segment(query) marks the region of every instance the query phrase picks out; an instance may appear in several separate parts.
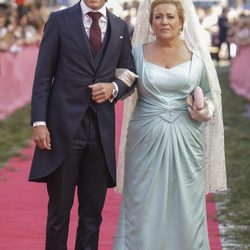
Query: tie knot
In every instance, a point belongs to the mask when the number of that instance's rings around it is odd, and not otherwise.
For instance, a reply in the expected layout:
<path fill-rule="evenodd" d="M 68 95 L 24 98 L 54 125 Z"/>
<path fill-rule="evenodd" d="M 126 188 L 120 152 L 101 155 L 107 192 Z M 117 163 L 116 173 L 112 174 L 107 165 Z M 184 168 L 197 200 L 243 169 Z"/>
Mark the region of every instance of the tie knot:
<path fill-rule="evenodd" d="M 93 22 L 97 22 L 102 15 L 100 12 L 88 12 L 87 14 L 92 18 Z"/>

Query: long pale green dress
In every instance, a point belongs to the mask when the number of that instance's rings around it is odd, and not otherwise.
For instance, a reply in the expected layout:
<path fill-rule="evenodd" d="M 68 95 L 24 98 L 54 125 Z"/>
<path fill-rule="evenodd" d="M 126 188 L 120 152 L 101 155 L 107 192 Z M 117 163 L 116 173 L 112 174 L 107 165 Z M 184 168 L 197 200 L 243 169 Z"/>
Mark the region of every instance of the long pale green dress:
<path fill-rule="evenodd" d="M 206 216 L 204 181 L 204 123 L 193 121 L 187 110 L 186 98 L 196 86 L 201 86 L 205 95 L 211 99 L 211 95 L 203 62 L 194 53 L 191 60 L 177 65 L 171 68 L 164 68 L 146 61 L 143 56 L 143 46 L 134 49 L 137 73 L 139 75 L 138 90 L 139 97 L 129 125 L 125 156 L 125 173 L 123 197 L 118 226 L 114 241 L 113 250 L 209 250 Z"/>

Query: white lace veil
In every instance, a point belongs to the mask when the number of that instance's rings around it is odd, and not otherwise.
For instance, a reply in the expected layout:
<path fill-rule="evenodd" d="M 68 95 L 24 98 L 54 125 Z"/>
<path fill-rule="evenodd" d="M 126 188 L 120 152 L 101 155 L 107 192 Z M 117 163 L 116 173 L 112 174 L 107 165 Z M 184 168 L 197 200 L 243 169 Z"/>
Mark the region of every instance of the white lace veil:
<path fill-rule="evenodd" d="M 224 133 L 222 112 L 221 99 L 221 91 L 214 65 L 210 55 L 209 50 L 206 44 L 204 31 L 199 22 L 192 0 L 181 0 L 182 5 L 185 12 L 185 17 L 184 28 L 181 37 L 186 41 L 187 45 L 191 51 L 203 59 L 206 68 L 215 109 L 214 117 L 207 123 L 206 128 L 205 158 L 206 178 L 205 182 L 206 193 L 219 191 L 223 191 L 227 189 L 226 180 L 226 174 L 224 150 Z M 137 92 L 135 91 L 132 95 L 125 99 L 124 104 L 122 129 L 119 149 L 117 178 L 117 191 L 122 192 L 123 187 L 125 152 L 126 139 L 128 124 L 135 105 L 137 100 Z M 138 11 L 136 24 L 132 41 L 133 46 L 146 43 L 155 39 L 151 36 L 149 18 L 149 14 L 150 0 L 141 0 Z"/>

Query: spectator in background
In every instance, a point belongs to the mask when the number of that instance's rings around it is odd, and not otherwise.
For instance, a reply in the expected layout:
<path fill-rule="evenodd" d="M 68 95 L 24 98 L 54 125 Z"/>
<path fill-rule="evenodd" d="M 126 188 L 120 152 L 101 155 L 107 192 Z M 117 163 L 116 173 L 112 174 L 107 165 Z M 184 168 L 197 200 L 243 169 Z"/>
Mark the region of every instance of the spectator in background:
<path fill-rule="evenodd" d="M 139 6 L 139 1 L 135 0 L 132 2 L 132 8 L 136 9 L 137 11 Z"/>
<path fill-rule="evenodd" d="M 17 39 L 18 39 L 17 43 L 19 46 L 35 44 L 38 43 L 39 39 L 37 32 L 34 26 L 29 23 L 28 9 L 21 7 L 18 11 L 17 27 L 16 28 L 14 33 Z"/>
<path fill-rule="evenodd" d="M 230 85 L 231 87 L 237 95 L 243 96 L 246 100 L 250 101 L 250 81 L 249 83 L 250 75 L 249 67 L 250 61 L 250 16 L 241 15 L 239 21 L 233 25 L 230 29 L 231 36 L 230 37 L 230 41 L 236 44 L 237 48 L 236 57 L 232 60 L 232 64 L 230 74 Z"/>
<path fill-rule="evenodd" d="M 43 32 L 44 25 L 48 17 L 49 13 L 48 9 L 45 5 L 40 2 L 37 1 L 29 6 L 28 16 L 29 18 L 29 23 L 34 26 L 36 30 L 40 37 L 39 36 L 39 40 L 40 42 Z"/>
<path fill-rule="evenodd" d="M 7 15 L 4 9 L 0 9 L 0 51 L 5 50 L 8 48 L 8 44 L 6 40 L 6 35 L 8 31 L 7 26 L 7 19 L 8 21 Z"/>
<path fill-rule="evenodd" d="M 0 25 L 1 29 L 0 42 L 0 50 L 3 51 L 9 50 L 13 52 L 15 52 L 17 51 L 15 47 L 16 39 L 14 33 L 16 26 L 16 21 L 14 9 L 10 6 L 7 5 L 1 6 L 0 15 L 0 20 L 1 18 Z"/>
<path fill-rule="evenodd" d="M 36 2 L 29 5 L 6 5 L 0 5 L 0 51 L 5 51 L 7 50 L 15 53 L 21 50 L 23 46 L 37 44 L 39 44 L 43 33 L 43 29 L 45 21 L 47 18 L 47 8 L 43 8 L 43 5 L 38 2 Z"/>
<path fill-rule="evenodd" d="M 128 14 L 129 15 L 125 16 L 125 20 L 127 24 L 130 37 L 131 40 L 133 35 L 134 30 L 134 26 L 131 21 L 131 16 Z"/>
<path fill-rule="evenodd" d="M 228 17 L 227 17 L 229 9 L 228 8 L 224 8 L 222 11 L 222 13 L 218 20 L 219 32 L 219 45 L 218 43 L 219 51 L 220 52 L 221 47 L 223 43 L 225 43 L 227 44 L 228 52 L 228 59 L 230 59 L 230 46 L 228 41 L 227 40 L 229 25 Z M 217 61 L 219 61 L 219 52 L 218 54 Z"/>
<path fill-rule="evenodd" d="M 131 9 L 130 8 L 129 5 L 127 1 L 126 0 L 123 4 L 123 6 L 122 6 L 124 11 L 127 10 Z"/>

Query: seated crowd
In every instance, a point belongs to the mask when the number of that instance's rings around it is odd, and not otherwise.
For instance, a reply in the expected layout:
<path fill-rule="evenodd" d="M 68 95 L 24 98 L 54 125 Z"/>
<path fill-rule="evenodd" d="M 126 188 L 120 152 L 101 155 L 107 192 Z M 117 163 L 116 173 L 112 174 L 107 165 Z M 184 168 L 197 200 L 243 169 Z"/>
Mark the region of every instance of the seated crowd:
<path fill-rule="evenodd" d="M 25 5 L 9 4 L 0 4 L 0 51 L 5 51 L 18 52 L 21 48 L 23 46 L 35 44 L 39 44 L 41 39 L 44 25 L 46 18 L 47 20 L 48 12 L 47 8 L 38 2 L 33 2 L 35 3 Z"/>

